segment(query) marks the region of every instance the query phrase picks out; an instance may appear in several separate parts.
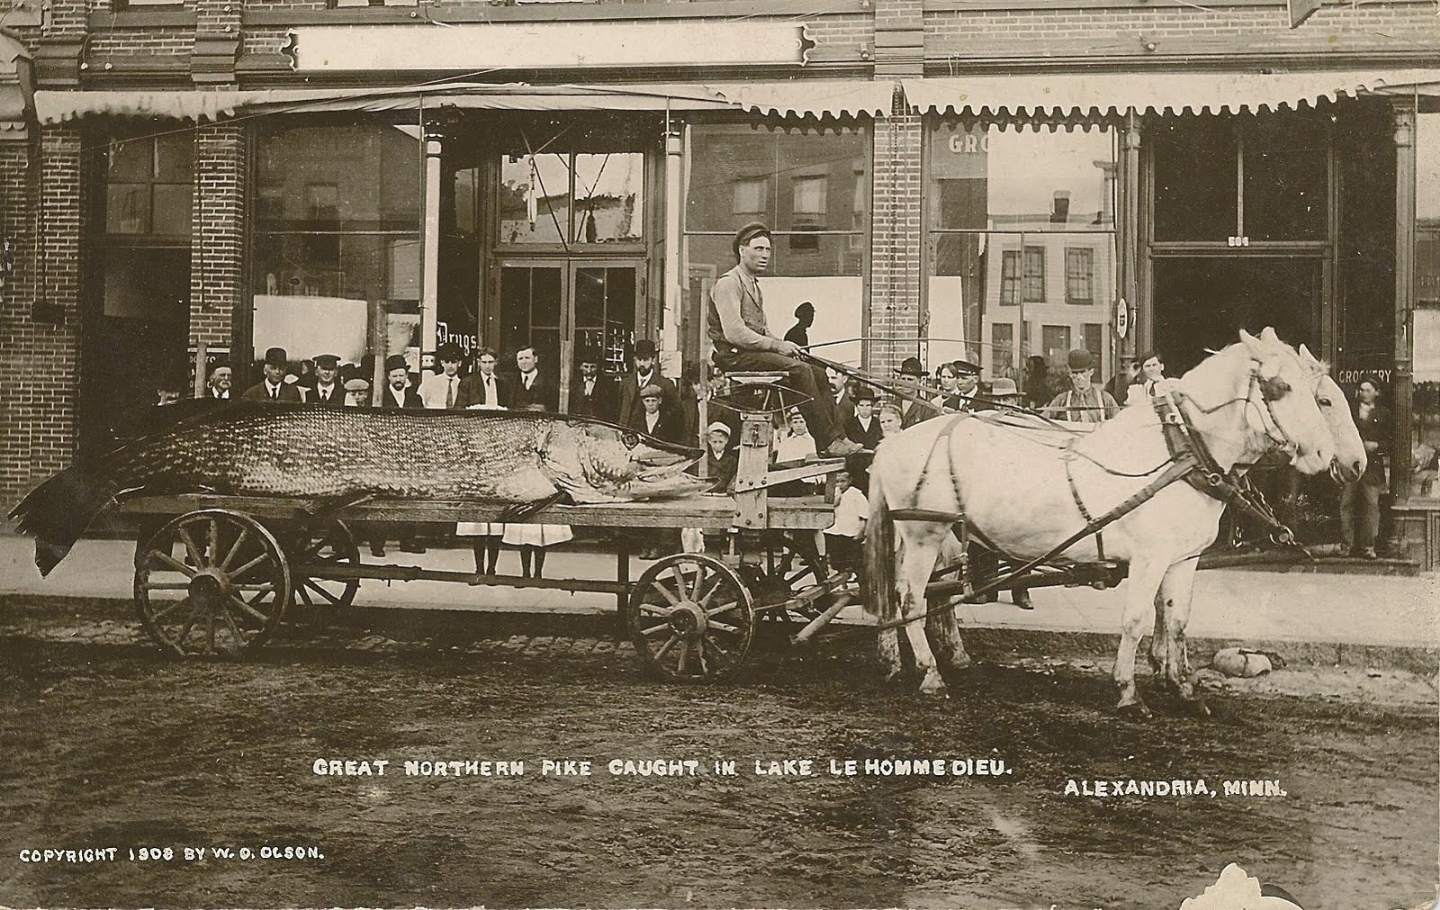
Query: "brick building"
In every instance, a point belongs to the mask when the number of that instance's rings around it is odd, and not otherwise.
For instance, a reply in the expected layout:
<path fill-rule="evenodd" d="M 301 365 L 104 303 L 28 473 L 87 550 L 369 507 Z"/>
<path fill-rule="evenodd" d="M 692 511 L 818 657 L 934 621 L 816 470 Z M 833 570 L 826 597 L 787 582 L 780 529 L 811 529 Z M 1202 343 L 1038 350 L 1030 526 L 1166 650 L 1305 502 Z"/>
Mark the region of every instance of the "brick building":
<path fill-rule="evenodd" d="M 1331 360 L 1346 388 L 1363 371 L 1379 374 L 1396 421 L 1390 476 L 1397 532 L 1433 561 L 1440 529 L 1434 454 L 1440 443 L 1440 75 L 1440 23 L 1433 2 L 1324 3 L 1295 28 L 1285 4 L 1256 0 L 1158 4 L 1144 0 L 600 0 L 581 2 L 378 0 L 0 0 L 0 279 L 0 501 L 7 505 L 86 448 L 104 445 L 116 416 L 164 386 L 192 386 L 198 351 L 231 360 L 243 388 L 258 351 L 279 343 L 298 361 L 326 351 L 358 363 L 378 351 L 403 351 L 418 370 L 438 343 L 539 348 L 542 368 L 566 386 L 576 345 L 599 346 L 618 368 L 636 337 L 656 338 L 672 372 L 702 356 L 701 302 L 715 277 L 733 264 L 728 237 L 740 223 L 761 219 L 775 228 L 776 265 L 765 294 L 777 335 L 806 299 L 820 312 L 809 336 L 835 358 L 882 370 L 917 352 L 931 365 L 960 355 L 1017 379 L 1077 345 L 1093 350 L 1109 374 L 1121 355 L 1160 349 L 1174 375 L 1245 327 L 1269 325 Z"/>

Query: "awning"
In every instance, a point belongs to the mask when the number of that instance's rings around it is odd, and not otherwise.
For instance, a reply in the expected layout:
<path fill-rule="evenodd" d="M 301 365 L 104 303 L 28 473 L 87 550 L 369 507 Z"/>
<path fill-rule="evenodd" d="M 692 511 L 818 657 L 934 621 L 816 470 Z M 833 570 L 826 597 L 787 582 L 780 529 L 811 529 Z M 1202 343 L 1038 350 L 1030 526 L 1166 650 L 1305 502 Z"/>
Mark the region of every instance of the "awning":
<path fill-rule="evenodd" d="M 921 112 L 1014 116 L 1057 116 L 1122 113 L 1132 107 L 1141 113 L 1175 114 L 1188 113 L 1256 112 L 1312 105 L 1320 101 L 1386 91 L 1388 87 L 1435 81 L 1440 75 L 1435 69 L 1335 71 L 1265 74 L 1245 72 L 1212 73 L 1134 72 L 1121 73 L 997 75 L 911 79 L 902 82 L 908 103 Z"/>
<path fill-rule="evenodd" d="M 718 84 L 712 83 L 705 86 L 742 109 L 767 115 L 784 116 L 887 116 L 890 112 L 895 83 L 890 81 L 848 80 L 794 80 L 789 81 Z"/>
<path fill-rule="evenodd" d="M 753 111 L 780 116 L 872 116 L 889 112 L 893 83 L 862 82 L 808 81 L 717 84 L 604 84 L 536 86 L 519 83 L 501 84 L 455 83 L 363 89 L 280 89 L 233 91 L 42 91 L 35 93 L 36 116 L 41 124 L 67 123 L 87 116 L 156 117 L 202 122 L 248 113 L 309 113 L 333 111 L 385 112 L 449 106 L 465 109 L 544 111 L 586 110 L 685 111 Z"/>
<path fill-rule="evenodd" d="M 701 86 L 645 85 L 601 86 L 534 86 L 522 84 L 451 84 L 364 89 L 282 89 L 227 91 L 36 91 L 35 95 L 36 116 L 41 124 L 63 123 L 90 116 L 155 117 L 204 122 L 245 113 L 307 113 L 333 111 L 383 112 L 445 106 L 478 109 L 521 110 L 730 110 L 735 106 Z"/>

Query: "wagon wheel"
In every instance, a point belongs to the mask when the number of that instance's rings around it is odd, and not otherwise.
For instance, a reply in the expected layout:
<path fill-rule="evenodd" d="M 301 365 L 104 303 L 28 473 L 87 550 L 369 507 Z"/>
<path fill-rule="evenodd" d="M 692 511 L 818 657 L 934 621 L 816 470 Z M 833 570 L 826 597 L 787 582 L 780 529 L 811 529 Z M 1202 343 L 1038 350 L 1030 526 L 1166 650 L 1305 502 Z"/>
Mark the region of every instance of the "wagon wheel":
<path fill-rule="evenodd" d="M 303 605 L 306 614 L 320 619 L 334 610 L 351 606 L 360 585 L 360 579 L 338 579 L 316 578 L 306 572 L 307 567 L 335 565 L 340 566 L 360 566 L 362 557 L 352 531 L 343 521 L 331 518 L 301 524 L 288 536 L 286 551 L 291 567 L 297 606 Z"/>
<path fill-rule="evenodd" d="M 668 680 L 693 682 L 719 680 L 733 675 L 745 662 L 753 640 L 755 616 L 750 592 L 739 576 L 721 561 L 700 554 L 672 554 L 650 565 L 633 585 L 623 607 L 623 618 L 642 662 Z"/>
<path fill-rule="evenodd" d="M 787 623 L 792 619 L 790 610 L 772 607 L 787 600 L 796 593 L 823 580 L 824 573 L 818 553 L 812 546 L 795 546 L 795 539 L 780 532 L 766 532 L 761 547 L 754 560 L 742 564 L 741 572 L 754 593 L 759 621 Z M 820 612 L 812 606 L 810 609 L 796 612 Z"/>
<path fill-rule="evenodd" d="M 151 638 L 165 650 L 179 656 L 218 655 L 232 656 L 261 647 L 278 628 L 293 591 L 288 560 L 274 536 L 260 523 L 246 515 L 219 509 L 190 512 L 170 521 L 137 548 L 134 583 L 135 602 L 142 625 Z M 151 599 L 159 591 L 181 592 L 180 600 Z"/>

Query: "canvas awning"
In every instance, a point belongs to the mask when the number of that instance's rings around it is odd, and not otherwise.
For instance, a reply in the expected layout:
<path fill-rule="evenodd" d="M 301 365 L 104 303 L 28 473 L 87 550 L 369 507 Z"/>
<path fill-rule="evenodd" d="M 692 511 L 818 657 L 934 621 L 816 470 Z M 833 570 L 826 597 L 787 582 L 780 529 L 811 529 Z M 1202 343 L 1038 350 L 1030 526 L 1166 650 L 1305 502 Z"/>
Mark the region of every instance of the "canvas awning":
<path fill-rule="evenodd" d="M 1124 112 L 1128 109 L 1157 114 L 1257 112 L 1313 105 L 1318 102 L 1384 91 L 1391 86 L 1412 85 L 1440 78 L 1436 70 L 1401 70 L 1333 71 L 1264 74 L 1247 72 L 1183 73 L 1165 72 L 999 75 L 910 79 L 902 82 L 908 103 L 918 111 L 964 115 L 1038 116 L 1103 115 Z"/>
<path fill-rule="evenodd" d="M 605 85 L 601 84 L 540 86 L 521 84 L 486 84 L 458 83 L 378 88 L 278 89 L 230 91 L 41 91 L 35 93 L 36 115 L 41 124 L 65 123 L 89 116 L 159 117 L 197 122 L 211 121 L 246 113 L 308 113 L 334 111 L 386 112 L 446 106 L 468 109 L 547 111 L 580 110 L 647 110 L 651 111 L 744 110 L 779 116 L 872 116 L 889 112 L 893 84 L 866 82 L 808 81 L 695 84 L 666 83 Z"/>

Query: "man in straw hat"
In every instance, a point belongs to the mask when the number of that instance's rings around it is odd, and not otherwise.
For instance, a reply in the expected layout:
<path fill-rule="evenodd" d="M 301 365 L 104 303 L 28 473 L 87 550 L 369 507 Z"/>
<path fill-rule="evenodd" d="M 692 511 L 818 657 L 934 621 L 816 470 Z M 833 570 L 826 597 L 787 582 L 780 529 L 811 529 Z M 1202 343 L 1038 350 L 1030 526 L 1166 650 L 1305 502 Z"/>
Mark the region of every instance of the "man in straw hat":
<path fill-rule="evenodd" d="M 772 251 L 770 230 L 763 224 L 756 222 L 743 226 L 735 235 L 732 245 L 738 264 L 718 278 L 711 291 L 707 315 L 709 335 L 714 345 L 716 364 L 726 371 L 787 372 L 787 384 L 808 399 L 800 406 L 822 455 L 843 456 L 859 450 L 859 445 L 844 437 L 836 418 L 835 404 L 824 368 L 798 358 L 800 347 L 791 341 L 776 337 L 769 332 L 758 277 L 768 270 Z"/>

